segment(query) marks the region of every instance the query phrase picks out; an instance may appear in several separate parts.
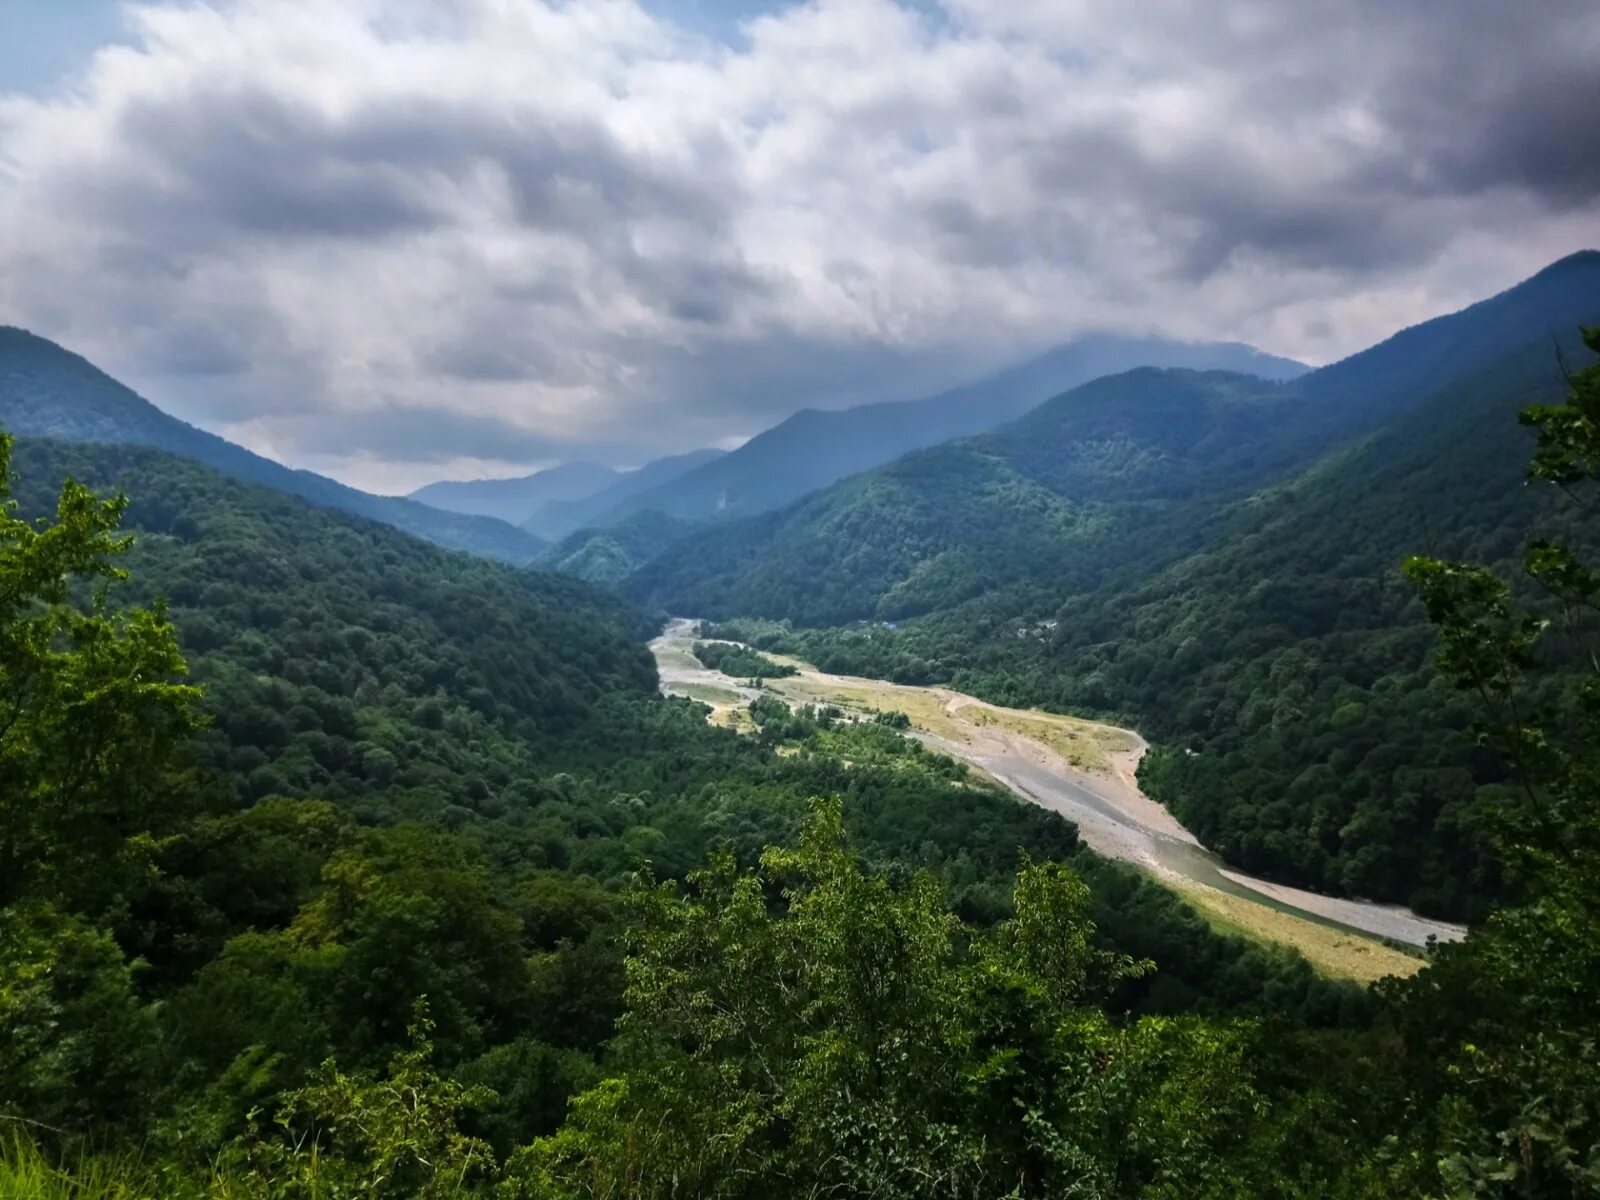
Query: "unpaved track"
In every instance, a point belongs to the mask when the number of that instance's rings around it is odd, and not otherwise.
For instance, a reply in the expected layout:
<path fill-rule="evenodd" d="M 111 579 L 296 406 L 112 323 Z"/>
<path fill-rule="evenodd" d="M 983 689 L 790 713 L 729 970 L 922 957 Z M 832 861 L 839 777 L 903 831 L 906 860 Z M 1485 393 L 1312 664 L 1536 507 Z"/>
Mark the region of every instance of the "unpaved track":
<path fill-rule="evenodd" d="M 1197 887 L 1252 902 L 1273 910 L 1418 947 L 1435 938 L 1443 942 L 1464 936 L 1464 927 L 1419 916 L 1405 907 L 1327 896 L 1258 879 L 1227 867 L 1159 804 L 1141 793 L 1135 773 L 1148 744 L 1134 731 L 1028 710 L 1007 709 L 945 688 L 911 686 L 821 672 L 797 660 L 785 660 L 800 668 L 799 676 L 766 682 L 765 690 L 798 703 L 831 703 L 858 710 L 873 708 L 905 711 L 913 721 L 912 736 L 970 765 L 1020 795 L 1073 821 L 1086 844 L 1105 856 L 1129 862 L 1179 885 L 1191 897 Z M 691 654 L 695 622 L 678 618 L 653 643 L 664 691 L 681 693 L 695 687 L 713 687 L 749 700 L 759 693 L 701 665 Z"/>

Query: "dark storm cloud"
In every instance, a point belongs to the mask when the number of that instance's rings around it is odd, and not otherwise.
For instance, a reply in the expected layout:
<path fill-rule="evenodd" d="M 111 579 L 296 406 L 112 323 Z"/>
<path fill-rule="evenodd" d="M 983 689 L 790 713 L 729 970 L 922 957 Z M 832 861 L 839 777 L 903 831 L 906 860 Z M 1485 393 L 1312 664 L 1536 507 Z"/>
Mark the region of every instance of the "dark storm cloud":
<path fill-rule="evenodd" d="M 944 0 L 942 9 L 878 0 L 826 0 L 769 14 L 728 45 L 712 45 L 628 4 L 394 0 L 335 7 L 304 0 L 228 0 L 215 6 L 153 5 L 137 14 L 141 36 L 56 100 L 0 104 L 0 318 L 34 325 L 166 391 L 190 418 L 219 423 L 290 455 L 403 465 L 601 455 L 621 462 L 750 434 L 797 409 L 932 392 L 1007 355 L 1093 326 L 1254 340 L 1290 355 L 1322 359 L 1526 274 L 1600 230 L 1600 8 L 1573 0 L 1514 6 L 1493 0 L 1244 0 L 1231 4 Z"/>

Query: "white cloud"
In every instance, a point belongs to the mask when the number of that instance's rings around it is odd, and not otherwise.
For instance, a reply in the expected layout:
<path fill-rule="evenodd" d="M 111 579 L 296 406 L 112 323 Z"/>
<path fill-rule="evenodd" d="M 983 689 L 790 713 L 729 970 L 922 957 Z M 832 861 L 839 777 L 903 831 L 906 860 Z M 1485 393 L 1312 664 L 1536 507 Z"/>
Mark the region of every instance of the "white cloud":
<path fill-rule="evenodd" d="M 940 13 L 879 0 L 826 0 L 752 20 L 733 46 L 706 40 L 630 2 L 511 0 L 246 0 L 138 7 L 134 46 L 106 48 L 62 95 L 0 100 L 0 316 L 66 342 L 182 414 L 283 458 L 373 485 L 406 486 L 468 462 L 491 470 L 576 455 L 628 460 L 743 437 L 798 407 L 921 393 L 1026 349 L 1095 327 L 1238 339 L 1317 361 L 1356 349 L 1401 325 L 1477 298 L 1592 240 L 1600 188 L 1595 87 L 1600 15 L 1578 2 L 1520 9 L 1485 0 L 1407 5 L 1251 2 L 1211 11 L 1172 0 L 1140 4 L 951 1 Z"/>

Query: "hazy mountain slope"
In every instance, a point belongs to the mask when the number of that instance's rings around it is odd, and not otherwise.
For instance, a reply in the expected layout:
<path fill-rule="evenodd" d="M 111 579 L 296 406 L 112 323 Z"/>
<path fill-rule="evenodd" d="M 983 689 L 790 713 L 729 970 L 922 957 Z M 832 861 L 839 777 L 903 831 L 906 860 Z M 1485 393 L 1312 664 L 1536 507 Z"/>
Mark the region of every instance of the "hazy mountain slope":
<path fill-rule="evenodd" d="M 620 477 L 620 472 L 602 464 L 579 462 L 563 464 L 524 476 L 514 478 L 435 482 L 411 492 L 409 498 L 446 511 L 490 516 L 519 525 L 546 502 L 577 500 L 606 488 Z"/>
<path fill-rule="evenodd" d="M 1007 431 L 916 452 L 880 469 L 850 478 L 781 512 L 693 533 L 640 571 L 633 585 L 640 596 L 680 613 L 774 615 L 813 625 L 869 616 L 894 620 L 949 606 L 1009 581 L 1024 579 L 1072 589 L 1093 587 L 1156 527 L 1176 541 L 1175 509 L 1189 498 L 1199 478 L 1211 474 L 1215 445 L 1238 437 L 1240 428 L 1261 420 L 1261 412 L 1288 404 L 1280 385 L 1234 374 L 1143 370 L 1095 381 L 1072 394 L 1076 403 L 1045 429 L 1028 433 L 1023 451 Z"/>
<path fill-rule="evenodd" d="M 709 448 L 654 460 L 621 475 L 605 488 L 581 499 L 545 502 L 521 526 L 539 536 L 556 539 L 601 521 L 633 496 L 665 484 L 685 474 L 722 457 L 726 451 Z"/>
<path fill-rule="evenodd" d="M 535 536 L 492 518 L 446 513 L 408 499 L 374 496 L 307 471 L 291 469 L 173 418 L 83 359 L 48 340 L 16 328 L 0 326 L 0 426 L 15 434 L 80 441 L 149 445 L 200 461 L 236 478 L 269 486 L 317 504 L 369 517 L 443 545 L 520 563 L 532 560 L 544 546 Z"/>
<path fill-rule="evenodd" d="M 622 583 L 639 567 L 697 528 L 697 524 L 648 510 L 631 514 L 612 526 L 577 531 L 550 548 L 541 561 L 542 565 L 596 584 L 615 585 Z"/>
<path fill-rule="evenodd" d="M 612 511 L 609 520 L 646 507 L 688 519 L 749 515 L 776 508 L 838 480 L 890 461 L 912 450 L 990 429 L 1023 413 L 1049 397 L 1095 378 L 1141 366 L 1228 370 L 1277 379 L 1303 374 L 1305 366 L 1234 343 L 1185 343 L 1157 338 L 1126 338 L 1097 334 L 1059 347 L 1024 364 L 979 381 L 924 400 L 874 404 L 838 411 L 805 410 L 755 437 L 735 451 L 667 485 L 632 497 Z"/>
<path fill-rule="evenodd" d="M 1057 397 L 991 434 L 935 447 L 829 488 L 777 513 L 711 528 L 683 539 L 637 573 L 633 586 L 639 595 L 676 612 L 758 615 L 820 625 L 867 617 L 895 619 L 938 610 L 1016 579 L 1073 591 L 1144 573 L 1198 547 L 1208 517 L 1230 499 L 1299 467 L 1423 402 L 1452 378 L 1467 378 L 1543 333 L 1600 319 L 1600 253 L 1569 258 L 1493 299 L 1412 329 L 1342 362 L 1284 384 L 1219 373 L 1142 370 L 1098 380 Z"/>

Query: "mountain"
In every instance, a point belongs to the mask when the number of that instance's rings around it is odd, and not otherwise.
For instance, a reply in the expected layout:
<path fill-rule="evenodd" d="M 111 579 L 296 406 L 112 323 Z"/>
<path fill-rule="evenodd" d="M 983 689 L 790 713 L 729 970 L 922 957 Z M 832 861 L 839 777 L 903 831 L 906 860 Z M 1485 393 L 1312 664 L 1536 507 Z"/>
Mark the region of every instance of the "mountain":
<path fill-rule="evenodd" d="M 148 445 L 202 462 L 234 477 L 274 488 L 317 504 L 377 520 L 439 544 L 515 563 L 529 563 L 545 545 L 534 535 L 492 518 L 443 512 L 412 500 L 371 495 L 308 471 L 290 469 L 168 415 L 79 356 L 46 339 L 17 328 L 0 326 L 0 427 L 14 434 L 79 441 Z"/>
<path fill-rule="evenodd" d="M 621 473 L 602 464 L 579 462 L 563 464 L 524 476 L 501 479 L 435 482 L 411 492 L 409 498 L 442 510 L 494 517 L 513 524 L 521 524 L 542 505 L 549 502 L 578 500 L 604 489 L 618 479 Z"/>
<path fill-rule="evenodd" d="M 25 589 L 3 616 L 8 647 L 38 629 L 56 578 L 41 572 L 29 522 L 53 515 L 63 478 L 128 495 L 126 577 L 106 589 L 111 613 L 164 596 L 164 617 L 88 623 L 30 653 L 28 673 L 0 659 L 8 709 L 0 852 L 31 869 L 0 872 L 5 1099 L 38 1121 L 128 1139 L 106 1170 L 88 1167 L 89 1191 L 135 1195 L 259 1194 L 269 1171 L 244 1155 L 260 1145 L 256 1103 L 287 1107 L 338 1070 L 377 1070 L 427 1037 L 428 1065 L 414 1076 L 432 1096 L 439 1078 L 471 1081 L 475 1126 L 503 1158 L 562 1124 L 574 1095 L 601 1081 L 625 996 L 624 939 L 637 925 L 638 874 L 679 881 L 715 853 L 753 861 L 764 845 L 794 845 L 817 796 L 845 795 L 842 823 L 870 864 L 915 864 L 919 896 L 934 886 L 980 937 L 1006 917 L 1020 853 L 1082 874 L 1071 908 L 1096 921 L 1095 943 L 1153 963 L 1118 993 L 1116 1013 L 1266 1015 L 1309 1027 L 1359 1023 L 1372 1008 L 1355 986 L 1322 978 L 1294 954 L 1219 932 L 1156 882 L 1080 850 L 1068 822 L 965 775 L 884 726 L 797 715 L 758 739 L 708 724 L 704 706 L 658 695 L 643 613 L 574 579 L 453 554 L 375 522 L 305 502 L 148 446 L 22 439 L 0 457 L 0 498 L 15 515 L 0 538 L 5 577 Z M 240 1147 L 238 1182 L 186 1184 L 187 1159 L 144 1173 L 157 1130 L 203 1119 L 206 1145 Z M 179 665 L 163 652 L 169 615 L 206 725 L 173 747 L 149 714 Z M 36 1197 L 55 1172 L 17 1172 L 10 1140 L 0 1145 L 0 1194 Z M 163 650 L 142 672 L 124 670 L 127 644 Z M 73 533 L 40 538 L 74 562 Z M 296 1178 L 328 1178 L 320 1157 Z M 440 1198 L 485 1194 L 446 1186 Z"/>
<path fill-rule="evenodd" d="M 934 446 L 834 485 L 777 512 L 709 527 L 680 541 L 638 572 L 632 585 L 639 596 L 673 610 L 711 616 L 756 615 L 822 625 L 863 618 L 900 619 L 945 608 L 1017 579 L 1082 591 L 1149 570 L 1200 545 L 1208 519 L 1221 504 L 1323 455 L 1423 402 L 1451 378 L 1467 378 L 1529 343 L 1600 317 L 1600 252 L 1571 256 L 1497 297 L 1415 327 L 1329 367 L 1281 383 L 1231 373 L 1145 368 L 1092 381 L 1052 399 L 991 434 Z"/>
<path fill-rule="evenodd" d="M 661 486 L 724 456 L 725 451 L 708 448 L 651 461 L 633 471 L 623 473 L 608 486 L 582 498 L 547 501 L 522 523 L 522 527 L 543 538 L 558 539 L 585 527 L 601 524 L 608 515 L 621 508 L 634 496 Z"/>
<path fill-rule="evenodd" d="M 736 450 L 664 486 L 634 495 L 607 513 L 590 512 L 593 523 L 606 523 L 647 507 L 688 520 L 750 515 L 777 508 L 838 480 L 892 460 L 912 450 L 991 429 L 1027 411 L 1045 399 L 1095 378 L 1141 366 L 1226 370 L 1275 379 L 1291 379 L 1307 370 L 1303 365 L 1236 343 L 1188 343 L 1166 339 L 1094 335 L 1060 346 L 1021 365 L 927 399 L 866 405 L 839 411 L 804 410 L 755 437 Z"/>
<path fill-rule="evenodd" d="M 699 528 L 700 524 L 671 517 L 653 510 L 645 510 L 629 514 L 612 526 L 582 529 L 567 536 L 549 549 L 540 564 L 591 583 L 611 586 L 622 584 L 641 565 L 667 550 L 671 545 Z"/>
<path fill-rule="evenodd" d="M 1582 362 L 1573 332 L 1600 323 L 1600 253 L 1570 257 L 1494 299 L 1406 331 L 1345 361 L 1283 385 L 1214 373 L 1141 370 L 1079 387 L 993 434 L 916 453 L 775 513 L 692 534 L 639 571 L 629 585 L 644 599 L 682 613 L 755 616 L 829 628 L 812 631 L 748 621 L 734 627 L 764 648 L 802 654 L 829 670 L 951 685 L 1002 703 L 1121 715 L 1157 743 L 1142 773 L 1148 788 L 1215 849 L 1245 869 L 1320 889 L 1401 901 L 1438 915 L 1477 916 L 1502 892 L 1497 868 L 1477 829 L 1500 776 L 1471 733 L 1475 705 L 1438 685 L 1429 663 L 1435 635 L 1397 569 L 1410 552 L 1495 563 L 1515 575 L 1522 541 L 1535 531 L 1592 547 L 1595 532 L 1547 494 L 1520 485 L 1531 442 L 1515 418 L 1525 405 L 1558 400 L 1566 387 L 1560 361 Z"/>

